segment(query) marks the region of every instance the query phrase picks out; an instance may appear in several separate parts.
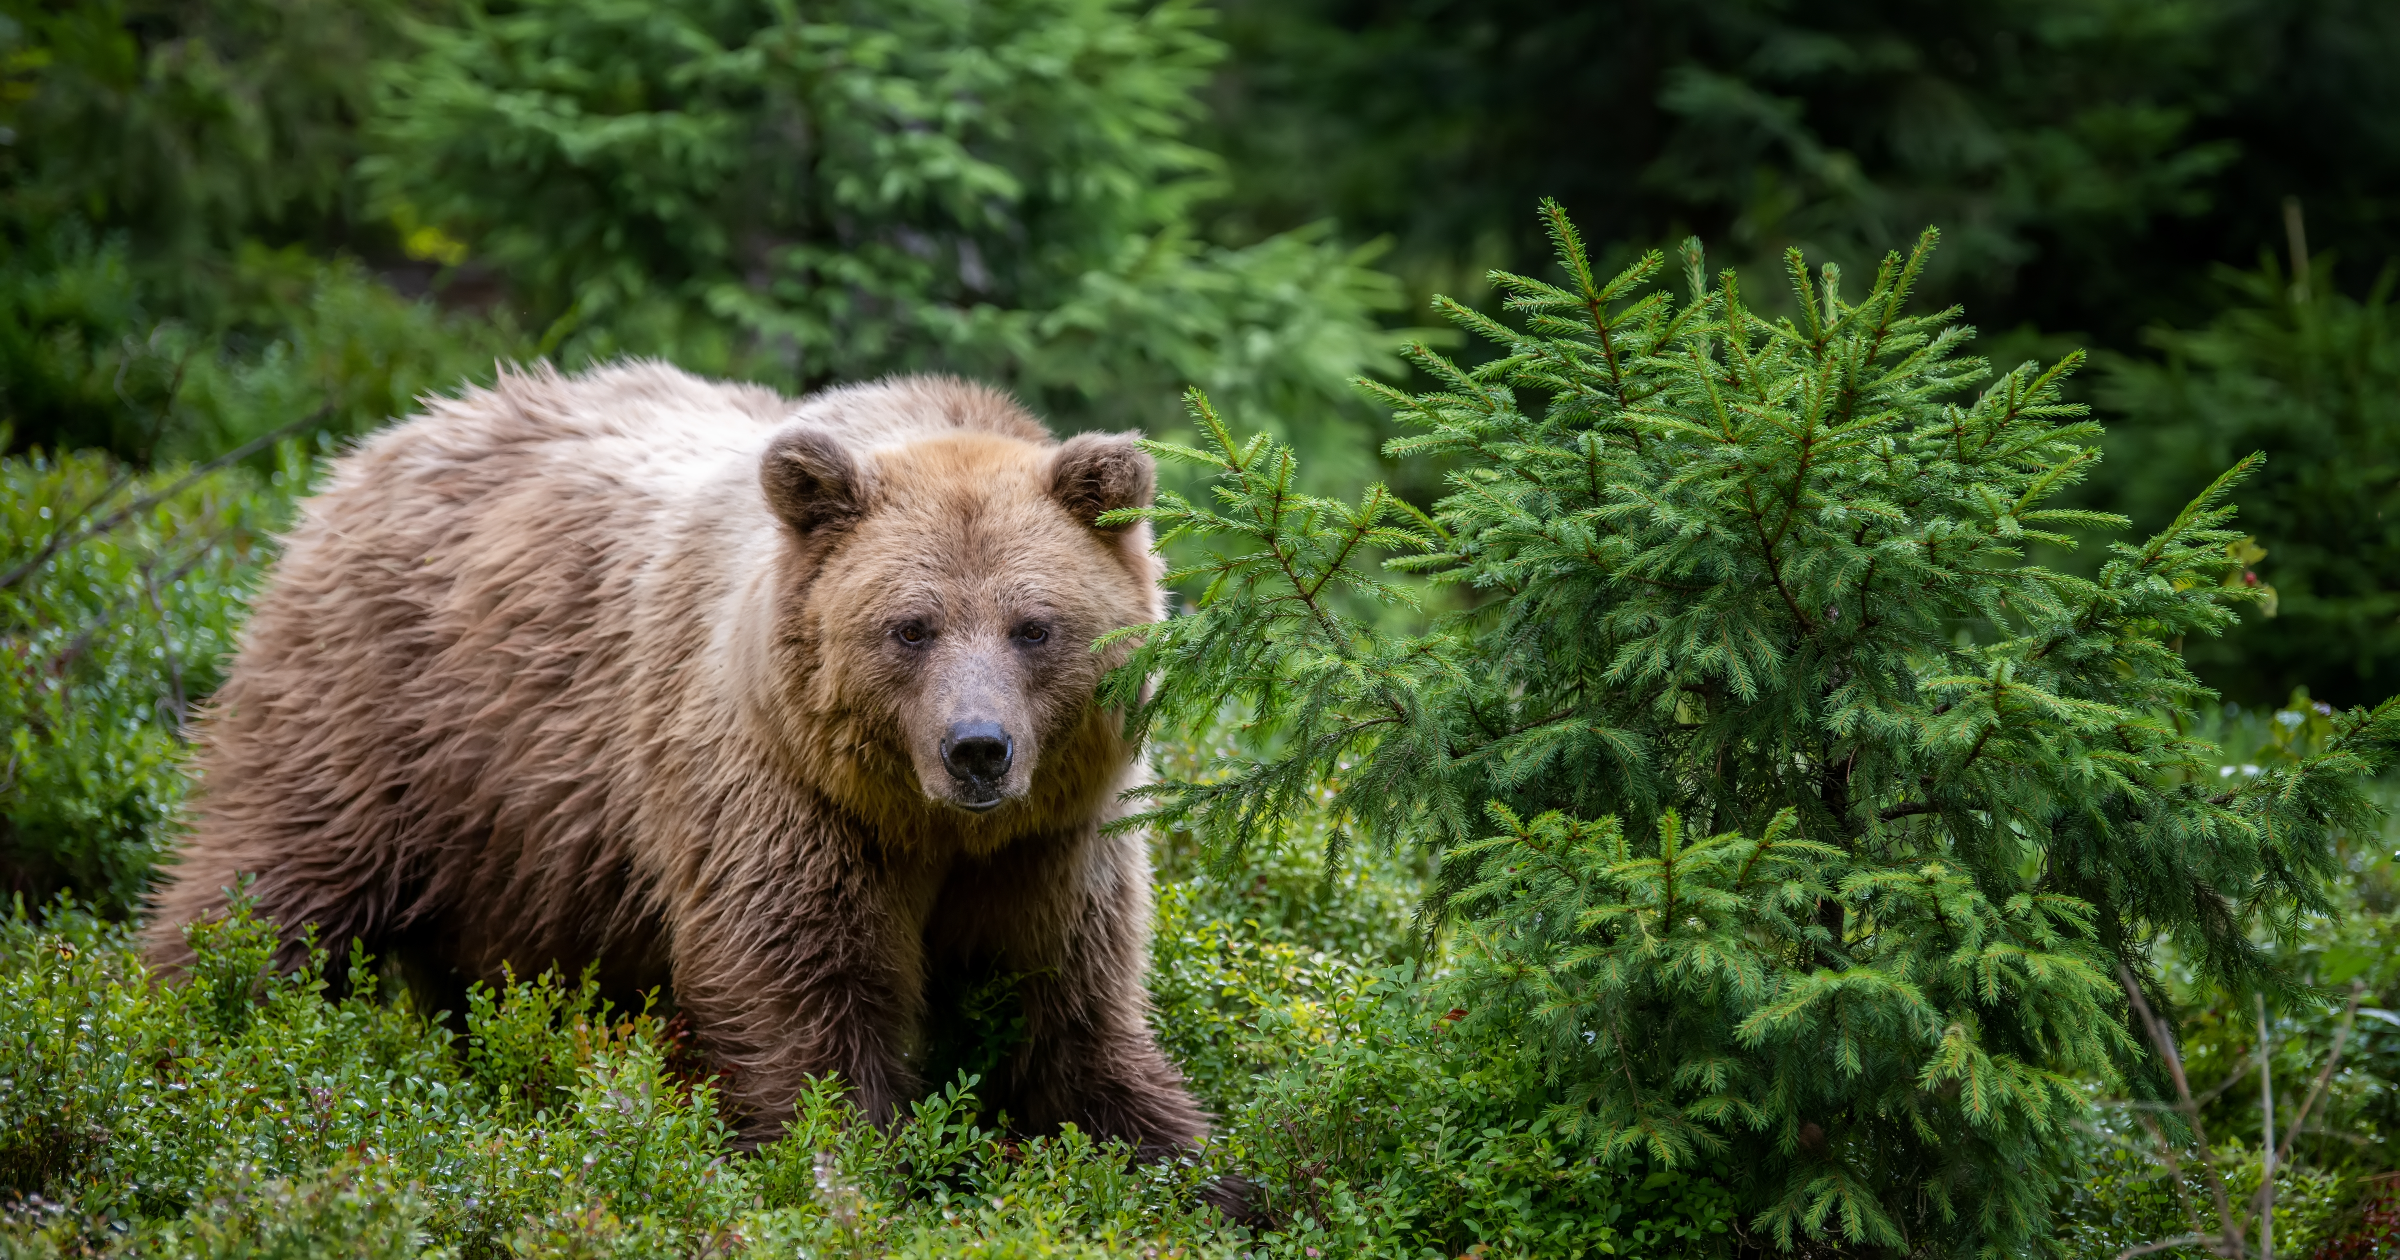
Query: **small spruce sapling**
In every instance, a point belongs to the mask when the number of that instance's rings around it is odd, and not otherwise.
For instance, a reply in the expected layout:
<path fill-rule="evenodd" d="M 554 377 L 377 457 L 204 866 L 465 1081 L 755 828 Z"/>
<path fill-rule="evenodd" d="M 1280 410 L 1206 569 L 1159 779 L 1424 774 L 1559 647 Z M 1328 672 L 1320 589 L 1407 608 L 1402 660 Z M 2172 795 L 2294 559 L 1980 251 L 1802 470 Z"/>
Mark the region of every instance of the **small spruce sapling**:
<path fill-rule="evenodd" d="M 1355 505 L 1297 493 L 1291 449 L 1264 437 L 1241 441 L 1197 393 L 1190 402 L 1210 449 L 1150 444 L 1215 476 L 1209 503 L 1170 494 L 1138 514 L 1209 554 L 1169 578 L 1201 588 L 1190 613 L 1132 632 L 1140 646 L 1103 689 L 1139 730 L 1239 713 L 1242 752 L 1198 776 L 1149 785 L 1144 819 L 1193 829 L 1227 862 L 1319 807 L 1381 843 L 1430 845 L 1443 858 L 1426 923 L 1453 943 L 1453 979 L 1489 1052 L 1537 1056 L 1550 1116 L 1603 1160 L 1713 1161 L 1744 1188 L 1748 1224 L 1788 1249 L 1807 1237 L 1910 1250 L 2021 1251 L 2048 1229 L 2084 1080 L 2156 1087 L 2113 973 L 2122 964 L 2155 993 L 2152 943 L 2167 939 L 2211 980 L 2247 991 L 2285 986 L 2250 936 L 2324 904 L 2333 831 L 2372 817 L 2361 779 L 2391 761 L 2400 710 L 2349 713 L 2322 753 L 2227 786 L 2177 719 L 2208 699 L 2176 645 L 2235 622 L 2227 493 L 2256 459 L 2229 470 L 2147 542 L 2116 541 L 2091 579 L 2030 563 L 2027 548 L 2123 530 L 2122 518 L 2049 506 L 2097 460 L 2099 429 L 2059 389 L 2081 357 L 1990 375 L 1956 309 L 1911 315 L 1906 306 L 1937 237 L 1885 260 L 1863 299 L 1845 299 L 1839 269 L 1788 258 L 1794 317 L 1766 319 L 1687 242 L 1682 303 L 1653 283 L 1666 261 L 1655 251 L 1603 283 L 1562 209 L 1543 207 L 1567 285 L 1494 273 L 1521 330 L 1444 299 L 1446 315 L 1500 350 L 1471 369 L 1418 347 L 1413 359 L 1441 387 L 1418 395 L 1366 384 L 1416 430 L 1389 453 L 1447 460 L 1449 494 L 1428 514 L 1374 486 Z M 1447 611 L 1412 619 L 1413 589 L 1374 575 L 1376 555 L 1425 577 Z"/>

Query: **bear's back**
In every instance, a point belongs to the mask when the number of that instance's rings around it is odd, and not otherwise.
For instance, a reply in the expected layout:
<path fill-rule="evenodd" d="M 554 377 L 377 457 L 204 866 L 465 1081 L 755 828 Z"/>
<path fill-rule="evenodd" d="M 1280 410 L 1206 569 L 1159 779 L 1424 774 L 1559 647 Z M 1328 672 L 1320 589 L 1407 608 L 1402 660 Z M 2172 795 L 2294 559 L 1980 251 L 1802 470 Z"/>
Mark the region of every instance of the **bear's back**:
<path fill-rule="evenodd" d="M 491 388 L 469 388 L 457 396 L 428 399 L 424 413 L 376 434 L 335 465 L 324 506 L 402 484 L 419 486 L 436 502 L 455 506 L 516 485 L 561 477 L 573 484 L 586 475 L 604 475 L 623 488 L 641 490 L 652 477 L 676 482 L 680 470 L 723 460 L 762 446 L 765 434 L 791 416 L 793 403 L 764 387 L 708 382 L 661 363 L 633 362 L 566 377 L 544 363 L 526 372 L 503 370 Z"/>
<path fill-rule="evenodd" d="M 658 361 L 629 361 L 566 377 L 545 363 L 523 372 L 503 371 L 490 389 L 470 388 L 457 397 L 429 400 L 426 413 L 378 434 L 335 466 L 332 488 L 358 482 L 437 478 L 439 497 L 451 501 L 530 475 L 606 471 L 624 488 L 642 490 L 655 478 L 665 490 L 730 460 L 756 460 L 772 432 L 794 422 L 819 429 L 864 453 L 958 431 L 984 432 L 1040 445 L 1052 443 L 1052 434 L 1008 396 L 981 384 L 939 375 L 905 376 L 827 390 L 796 402 L 760 385 L 708 381 Z"/>
<path fill-rule="evenodd" d="M 892 378 L 872 383 L 842 387 L 809 397 L 791 418 L 837 435 L 852 446 L 870 450 L 901 445 L 922 438 L 960 431 L 986 432 L 1038 444 L 1049 444 L 1052 434 L 1008 396 L 982 385 L 947 376 L 927 375 Z"/>

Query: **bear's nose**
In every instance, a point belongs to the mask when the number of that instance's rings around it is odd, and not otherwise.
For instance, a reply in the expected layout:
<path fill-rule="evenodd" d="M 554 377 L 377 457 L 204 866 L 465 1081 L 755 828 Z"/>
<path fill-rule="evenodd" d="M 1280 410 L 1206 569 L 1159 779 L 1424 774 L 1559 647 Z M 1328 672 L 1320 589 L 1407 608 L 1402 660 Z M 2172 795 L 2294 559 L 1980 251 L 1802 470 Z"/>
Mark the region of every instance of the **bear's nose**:
<path fill-rule="evenodd" d="M 1006 777 L 1011 765 L 1013 753 L 1012 743 L 1000 725 L 989 721 L 972 721 L 953 724 L 941 746 L 942 762 L 954 777 L 972 786 L 990 788 Z"/>

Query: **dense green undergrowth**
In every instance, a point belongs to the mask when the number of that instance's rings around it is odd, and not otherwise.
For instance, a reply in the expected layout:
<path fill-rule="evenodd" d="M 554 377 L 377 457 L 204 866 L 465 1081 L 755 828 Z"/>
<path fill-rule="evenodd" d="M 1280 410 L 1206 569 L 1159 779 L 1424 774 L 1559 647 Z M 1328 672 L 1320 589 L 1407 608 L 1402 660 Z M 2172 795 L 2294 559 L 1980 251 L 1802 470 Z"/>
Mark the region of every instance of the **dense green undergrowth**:
<path fill-rule="evenodd" d="M 246 609 L 246 597 L 309 466 L 299 445 L 285 442 L 275 474 L 261 478 L 246 467 L 128 466 L 92 453 L 0 461 L 0 731 L 7 742 L 0 791 L 0 886 L 39 902 L 68 887 L 104 913 L 122 917 L 137 904 L 167 838 L 184 787 L 178 760 L 185 718 L 214 690 Z"/>
<path fill-rule="evenodd" d="M 200 961 L 188 984 L 148 975 L 124 928 L 62 901 L 37 917 L 20 908 L 0 932 L 0 1182 L 17 1190 L 0 1235 L 13 1254 L 394 1255 L 683 1255 L 1453 1254 L 1478 1242 L 1515 1254 L 1715 1254 L 1731 1226 L 1723 1191 L 1688 1173 L 1629 1179 L 1573 1158 L 1513 1104 L 1524 1084 L 1461 1038 L 1413 966 L 1380 960 L 1405 951 L 1407 871 L 1370 863 L 1334 873 L 1294 856 L 1224 881 L 1186 871 L 1161 896 L 1155 984 L 1161 1033 L 1224 1121 L 1218 1140 L 1189 1158 L 1146 1166 L 1072 1132 L 1024 1138 L 979 1109 L 963 1076 L 887 1131 L 855 1123 L 834 1080 L 809 1092 L 783 1140 L 741 1152 L 674 1020 L 599 1005 L 591 988 L 548 975 L 472 994 L 461 1034 L 415 1010 L 405 992 L 381 999 L 371 961 L 318 956 L 294 975 L 268 971 L 274 930 L 245 914 L 197 929 Z M 1255 1228 L 1234 1224 L 1203 1198 L 1213 1180 L 1231 1175 L 1262 1182 Z"/>
<path fill-rule="evenodd" d="M 1014 1136 L 957 1080 L 888 1132 L 853 1124 L 834 1081 L 810 1092 L 784 1140 L 741 1152 L 671 1017 L 603 1008 L 589 988 L 548 976 L 473 993 L 460 1033 L 380 988 L 370 960 L 319 955 L 298 975 L 269 973 L 270 928 L 245 917 L 199 929 L 202 962 L 188 984 L 150 977 L 133 954 L 125 927 L 63 903 L 0 923 L 0 1184 L 12 1188 L 0 1238 L 7 1255 L 399 1256 L 406 1255 L 1460 1255 L 1727 1256 L 1747 1236 L 1725 1184 L 1705 1171 L 1601 1168 L 1525 1104 L 1539 1093 L 1539 1072 L 1468 1026 L 1453 986 L 1421 975 L 1410 913 L 1423 881 L 1410 865 L 1358 850 L 1329 870 L 1300 843 L 1261 853 L 1237 875 L 1210 875 L 1172 833 L 1160 843 L 1162 880 L 1152 986 L 1161 1037 L 1223 1122 L 1216 1142 L 1190 1159 L 1146 1167 L 1075 1134 Z M 2054 1254 L 2096 1258 L 2181 1229 L 2176 1195 L 2129 1113 L 2103 1110 L 2079 1149 L 2088 1162 Z M 2324 1132 L 2380 1144 L 2400 1038 L 2379 1035 L 2356 1047 Z M 2323 1160 L 2289 1175 L 2277 1223 L 2288 1248 L 2340 1231 L 2359 1165 Z M 2378 993 L 2399 978 L 2388 945 L 2392 911 L 2362 902 L 2330 938 L 2364 944 Z M 2206 1008 L 2191 1057 L 2202 1081 L 2245 1072 L 2251 1044 Z M 2302 1079 L 2332 1032 L 2330 1012 L 2301 1008 L 2278 1020 L 2279 1051 Z M 1250 1177 L 1264 1220 L 1238 1227 L 1203 1202 L 1212 1178 Z M 2388 897 L 2388 845 L 2361 847 L 2362 887 Z M 2257 1162 L 2228 1127 L 2233 1186 L 2256 1186 Z M 2248 1099 L 2226 1092 L 2223 1115 L 2236 1122 Z M 329 997 L 328 976 L 347 978 L 348 996 Z"/>

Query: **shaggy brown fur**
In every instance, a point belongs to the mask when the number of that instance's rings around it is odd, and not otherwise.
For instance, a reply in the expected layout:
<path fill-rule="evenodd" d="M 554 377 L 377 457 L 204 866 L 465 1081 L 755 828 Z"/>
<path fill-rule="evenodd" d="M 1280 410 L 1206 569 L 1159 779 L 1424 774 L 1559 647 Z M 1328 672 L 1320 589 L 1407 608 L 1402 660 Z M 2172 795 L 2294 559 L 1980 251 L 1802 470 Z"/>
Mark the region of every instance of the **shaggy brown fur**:
<path fill-rule="evenodd" d="M 839 1071 L 876 1118 L 918 1091 L 927 988 L 973 965 L 1019 973 L 1030 1037 L 986 1095 L 1037 1127 L 1068 1121 L 1160 1151 L 1206 1128 L 1144 1023 L 1150 875 L 1137 838 L 1099 834 L 1135 758 L 1093 691 L 1110 658 L 1088 650 L 1099 634 L 1161 615 L 1146 527 L 1096 529 L 1099 512 L 1148 501 L 1154 474 L 1129 437 L 1086 435 L 1061 444 L 1005 397 L 955 380 L 911 377 L 790 402 L 762 389 L 711 384 L 658 364 L 631 364 L 567 379 L 545 368 L 445 401 L 343 457 L 293 533 L 201 733 L 195 829 L 157 902 L 150 949 L 162 965 L 189 962 L 182 926 L 221 909 L 238 873 L 251 873 L 260 911 L 284 925 L 479 977 L 596 961 L 623 985 L 663 980 L 729 1075 L 754 1135 L 774 1132 L 808 1074 Z"/>

